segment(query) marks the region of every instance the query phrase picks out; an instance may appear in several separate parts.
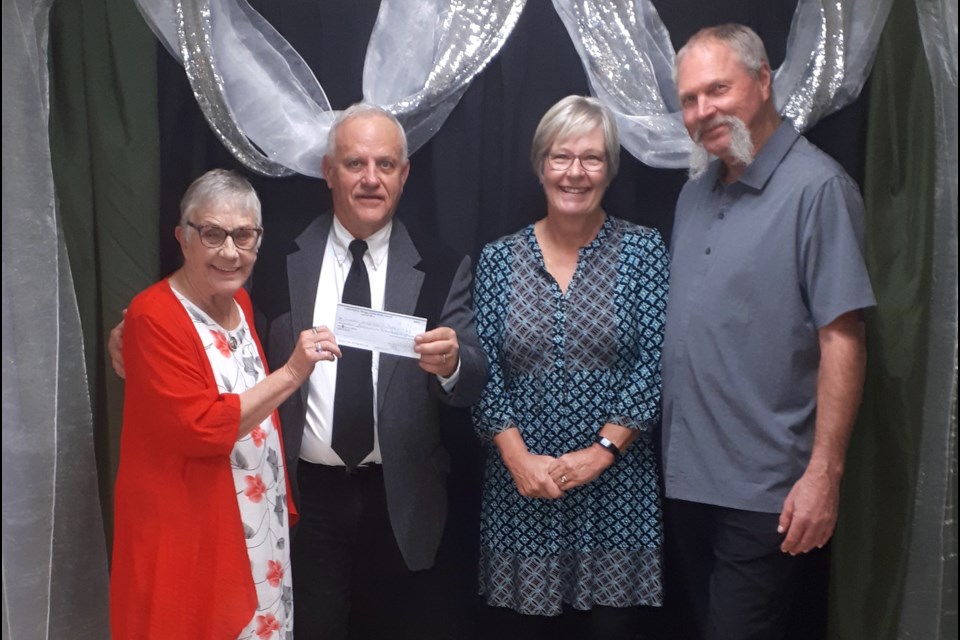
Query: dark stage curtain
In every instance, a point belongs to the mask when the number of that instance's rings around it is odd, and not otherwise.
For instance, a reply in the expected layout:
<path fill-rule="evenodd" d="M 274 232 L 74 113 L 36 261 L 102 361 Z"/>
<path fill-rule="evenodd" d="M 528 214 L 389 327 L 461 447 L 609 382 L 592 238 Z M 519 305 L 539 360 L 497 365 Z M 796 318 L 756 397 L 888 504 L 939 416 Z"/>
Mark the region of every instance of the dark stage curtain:
<path fill-rule="evenodd" d="M 564 95 L 590 93 L 581 62 L 551 2 L 530 0 L 503 50 L 476 79 L 435 137 L 411 157 L 411 173 L 397 214 L 406 224 L 475 257 L 483 245 L 545 215 L 545 202 L 529 161 L 530 142 L 539 119 L 549 106 Z M 374 0 L 347 3 L 297 0 L 289 3 L 253 2 L 254 6 L 290 41 L 314 71 L 336 110 L 362 99 L 361 76 L 367 42 L 380 3 Z M 161 260 L 164 272 L 176 268 L 178 251 L 171 232 L 178 218 L 176 203 L 190 181 L 207 168 L 226 166 L 243 170 L 211 134 L 194 101 L 182 69 L 168 54 L 159 55 L 161 161 Z M 677 47 L 702 26 L 721 22 L 738 21 L 755 28 L 766 42 L 774 68 L 782 62 L 795 1 L 737 0 L 720 4 L 686 0 L 655 3 Z M 675 199 L 685 180 L 684 172 L 649 168 L 623 151 L 621 168 L 603 203 L 608 213 L 658 229 L 669 241 Z M 266 232 L 257 278 L 263 277 L 271 246 L 282 247 L 331 203 L 323 181 L 304 177 L 278 179 L 250 176 L 263 201 Z M 862 178 L 866 107 L 863 99 L 818 124 L 808 137 L 840 161 L 858 181 Z"/>

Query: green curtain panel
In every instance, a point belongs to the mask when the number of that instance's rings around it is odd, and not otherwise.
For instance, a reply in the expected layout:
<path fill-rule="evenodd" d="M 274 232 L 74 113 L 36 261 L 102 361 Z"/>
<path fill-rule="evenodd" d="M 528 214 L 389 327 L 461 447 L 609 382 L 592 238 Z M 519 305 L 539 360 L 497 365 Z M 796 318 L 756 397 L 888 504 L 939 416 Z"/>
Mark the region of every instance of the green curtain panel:
<path fill-rule="evenodd" d="M 2 26 L 3 219 L 2 320 L 3 365 L 2 458 L 2 638 L 13 640 L 43 638 L 103 639 L 107 634 L 107 555 L 97 487 L 99 476 L 93 450 L 92 421 L 77 300 L 56 200 L 47 130 L 50 116 L 48 62 L 50 0 L 4 0 Z"/>
<path fill-rule="evenodd" d="M 55 182 L 80 311 L 94 414 L 96 452 L 100 469 L 100 491 L 106 519 L 108 542 L 112 537 L 112 486 L 117 466 L 123 394 L 122 383 L 110 368 L 106 352 L 107 331 L 120 320 L 122 310 L 135 294 L 159 278 L 157 231 L 159 192 L 159 149 L 157 117 L 156 40 L 132 2 L 116 0 L 56 1 L 51 16 L 50 49 L 51 116 L 50 135 Z"/>
<path fill-rule="evenodd" d="M 848 454 L 838 530 L 834 543 L 831 582 L 830 637 L 835 639 L 892 640 L 897 636 L 907 566 L 922 425 L 932 273 L 933 187 L 935 177 L 933 99 L 929 72 L 918 28 L 915 5 L 908 0 L 896 0 L 880 43 L 871 81 L 864 193 L 867 215 L 866 258 L 878 304 L 867 316 L 868 342 L 868 369 L 864 400 Z"/>

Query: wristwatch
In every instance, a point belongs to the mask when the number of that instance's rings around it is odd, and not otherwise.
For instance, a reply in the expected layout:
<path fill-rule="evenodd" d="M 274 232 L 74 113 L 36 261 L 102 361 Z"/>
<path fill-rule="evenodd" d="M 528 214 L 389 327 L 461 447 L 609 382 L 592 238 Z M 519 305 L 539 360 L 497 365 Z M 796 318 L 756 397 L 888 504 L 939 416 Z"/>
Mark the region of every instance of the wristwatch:
<path fill-rule="evenodd" d="M 596 441 L 601 447 L 605 449 L 612 454 L 615 460 L 619 457 L 621 453 L 617 445 L 602 435 L 598 435 Z"/>

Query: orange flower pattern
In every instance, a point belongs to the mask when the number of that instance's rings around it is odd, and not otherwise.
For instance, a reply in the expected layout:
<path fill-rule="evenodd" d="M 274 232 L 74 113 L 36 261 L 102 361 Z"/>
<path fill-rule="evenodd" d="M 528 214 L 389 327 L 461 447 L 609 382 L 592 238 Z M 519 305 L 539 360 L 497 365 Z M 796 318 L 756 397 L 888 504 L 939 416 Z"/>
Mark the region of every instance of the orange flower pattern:
<path fill-rule="evenodd" d="M 267 640 L 273 636 L 274 632 L 277 632 L 281 630 L 281 624 L 273 614 L 267 614 L 265 615 L 257 615 L 256 618 L 257 625 L 256 634 L 261 640 Z"/>
<path fill-rule="evenodd" d="M 286 471 L 281 450 L 279 433 L 271 415 L 253 429 L 250 434 L 237 442 L 229 458 L 250 562 L 253 582 L 257 591 L 258 605 L 250 620 L 238 637 L 245 640 L 285 640 L 292 636 L 293 614 L 292 585 L 289 552 L 289 529 L 286 493 Z M 240 393 L 252 387 L 265 377 L 266 373 L 251 332 L 243 318 L 238 328 L 228 331 L 216 324 L 205 313 L 177 294 L 192 319 L 204 346 L 221 393 Z"/>
<path fill-rule="evenodd" d="M 243 494 L 248 497 L 253 503 L 259 503 L 262 499 L 267 489 L 260 475 L 252 476 L 247 475 L 245 479 L 246 487 Z"/>
<path fill-rule="evenodd" d="M 221 331 L 215 330 L 210 332 L 214 340 L 215 347 L 225 358 L 229 358 L 231 355 L 231 350 L 226 335 Z"/>
<path fill-rule="evenodd" d="M 274 587 L 278 587 L 282 581 L 284 572 L 282 564 L 278 561 L 272 560 L 268 560 L 268 567 L 266 577 L 267 582 Z"/>

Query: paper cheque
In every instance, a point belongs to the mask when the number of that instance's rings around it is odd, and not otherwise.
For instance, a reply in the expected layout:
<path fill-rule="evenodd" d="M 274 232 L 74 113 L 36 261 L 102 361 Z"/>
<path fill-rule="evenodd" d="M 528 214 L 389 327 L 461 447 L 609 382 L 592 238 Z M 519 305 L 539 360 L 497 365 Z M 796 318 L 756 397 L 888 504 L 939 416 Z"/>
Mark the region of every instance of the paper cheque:
<path fill-rule="evenodd" d="M 346 346 L 419 359 L 420 355 L 414 351 L 414 337 L 426 330 L 426 319 L 423 318 L 340 303 L 337 307 L 335 323 L 333 329 L 338 345 Z"/>

